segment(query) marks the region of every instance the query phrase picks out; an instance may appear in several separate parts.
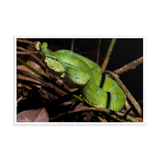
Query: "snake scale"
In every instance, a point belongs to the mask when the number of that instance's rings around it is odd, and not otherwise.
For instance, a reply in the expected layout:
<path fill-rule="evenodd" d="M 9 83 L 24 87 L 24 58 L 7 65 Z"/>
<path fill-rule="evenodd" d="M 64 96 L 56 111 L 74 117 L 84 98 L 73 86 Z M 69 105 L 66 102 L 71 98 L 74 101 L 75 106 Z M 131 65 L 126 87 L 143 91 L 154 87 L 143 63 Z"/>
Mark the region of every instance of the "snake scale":
<path fill-rule="evenodd" d="M 96 107 L 107 108 L 114 111 L 120 111 L 123 107 L 126 100 L 126 96 L 122 90 L 115 81 L 107 77 L 103 78 L 102 74 L 101 73 L 101 68 L 94 62 L 85 57 L 71 51 L 62 49 L 55 52 L 48 52 L 47 49 L 48 45 L 45 41 L 41 44 L 39 41 L 35 42 L 34 41 L 35 48 L 39 51 L 40 49 L 45 56 L 45 62 L 53 74 L 66 79 L 72 82 L 73 83 L 78 84 L 83 98 L 85 102 L 89 104 L 91 106 Z M 102 82 L 102 78 L 103 80 L 103 85 Z"/>

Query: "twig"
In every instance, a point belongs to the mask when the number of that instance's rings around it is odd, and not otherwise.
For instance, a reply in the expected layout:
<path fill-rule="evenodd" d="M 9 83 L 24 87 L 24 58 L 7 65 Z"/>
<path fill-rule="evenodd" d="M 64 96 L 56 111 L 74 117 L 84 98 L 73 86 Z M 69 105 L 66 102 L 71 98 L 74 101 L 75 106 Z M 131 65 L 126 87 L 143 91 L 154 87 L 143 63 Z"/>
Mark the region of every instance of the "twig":
<path fill-rule="evenodd" d="M 118 74 L 118 75 L 128 71 L 128 70 L 133 69 L 134 69 L 139 65 L 143 63 L 143 56 L 135 60 L 130 63 L 127 64 L 120 68 L 115 70 L 116 71 L 112 71 L 117 74 Z"/>
<path fill-rule="evenodd" d="M 97 111 L 102 112 L 102 111 L 108 114 L 112 112 L 108 109 L 103 110 L 103 108 L 98 108 L 96 107 L 92 108 L 94 107 L 90 108 L 87 108 L 79 109 L 67 112 L 61 113 L 55 117 L 51 117 L 50 119 L 51 121 L 55 121 L 57 119 L 63 118 L 63 117 L 71 115 L 76 113 L 88 111 Z"/>
<path fill-rule="evenodd" d="M 33 45 L 34 43 L 28 40 L 22 39 L 17 39 L 17 42 L 24 43 L 28 44 Z"/>
<path fill-rule="evenodd" d="M 34 46 L 34 42 L 28 41 L 30 40 L 21 39 L 17 39 L 17 42 L 24 43 L 32 45 L 33 48 Z M 49 52 L 53 52 L 51 50 L 47 49 Z"/>
<path fill-rule="evenodd" d="M 55 117 L 51 117 L 50 119 L 51 121 L 55 121 L 56 120 L 64 117 L 67 116 L 77 113 L 82 112 L 95 111 L 104 113 L 109 114 L 114 114 L 119 116 L 122 117 L 124 116 L 124 113 L 121 113 L 116 111 L 112 111 L 106 108 L 107 109 L 95 107 L 90 107 L 92 108 L 87 108 L 79 109 L 67 112 L 61 113 Z M 128 115 L 126 118 L 128 119 L 126 120 L 131 120 L 133 122 L 140 122 L 134 118 L 133 118 Z M 120 119 L 119 121 L 121 121 Z"/>
<path fill-rule="evenodd" d="M 24 51 L 27 50 L 25 48 L 17 46 L 17 49 Z"/>
<path fill-rule="evenodd" d="M 99 116 L 96 116 L 100 122 L 108 122 L 106 120 Z"/>
<path fill-rule="evenodd" d="M 107 52 L 106 56 L 101 68 L 101 70 L 102 74 L 105 70 L 108 64 L 110 56 L 112 52 L 114 45 L 116 41 L 116 40 L 114 37 L 111 41 L 110 45 Z"/>
<path fill-rule="evenodd" d="M 122 89 L 127 96 L 129 100 L 130 100 L 134 107 L 136 109 L 140 116 L 142 116 L 142 111 L 139 105 L 135 99 L 134 98 L 129 91 L 118 77 L 116 74 L 110 71 L 104 71 L 113 77 Z"/>
<path fill-rule="evenodd" d="M 100 49 L 101 39 L 99 39 L 99 41 L 97 53 L 97 62 L 96 62 L 98 65 L 99 59 Z"/>
<path fill-rule="evenodd" d="M 17 50 L 17 54 L 26 55 L 28 55 L 35 59 L 38 63 L 40 65 L 45 68 L 46 67 L 42 60 L 41 60 L 35 55 L 31 53 L 39 53 L 37 51 L 33 52 L 24 52 L 26 51 L 22 52 L 18 52 Z"/>
<path fill-rule="evenodd" d="M 128 115 L 126 116 L 126 120 L 128 120 L 132 122 L 139 122 L 139 121 L 132 117 Z M 122 117 L 123 118 L 124 117 L 124 113 L 118 112 L 116 112 L 116 115 Z"/>
<path fill-rule="evenodd" d="M 133 106 L 131 107 L 132 106 L 128 103 L 127 99 L 125 103 L 125 108 L 127 112 L 125 113 L 126 115 L 129 114 L 133 116 L 134 117 L 137 115 L 133 112 L 132 108 L 133 110 Z"/>
<path fill-rule="evenodd" d="M 24 52 L 17 51 L 17 54 L 29 54 L 38 53 L 40 53 L 36 51 L 28 52 L 24 51 Z"/>
<path fill-rule="evenodd" d="M 17 54 L 32 54 L 32 53 L 39 53 L 44 56 L 44 54 L 41 51 L 33 51 L 32 52 L 22 47 L 17 46 L 17 49 L 24 51 L 24 52 L 17 51 Z M 16 40 L 19 41 L 19 39 Z M 33 45 L 32 47 L 34 47 Z M 30 41 L 29 42 L 30 42 Z M 24 53 L 25 52 L 25 53 Z"/>

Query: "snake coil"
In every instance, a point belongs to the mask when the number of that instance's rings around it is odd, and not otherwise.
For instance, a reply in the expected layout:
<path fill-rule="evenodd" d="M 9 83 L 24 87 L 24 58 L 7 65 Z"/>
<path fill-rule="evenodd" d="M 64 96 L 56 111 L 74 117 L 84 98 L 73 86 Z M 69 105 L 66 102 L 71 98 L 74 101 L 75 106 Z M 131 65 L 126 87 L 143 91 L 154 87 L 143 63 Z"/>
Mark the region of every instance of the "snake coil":
<path fill-rule="evenodd" d="M 82 96 L 85 102 L 86 102 L 91 106 L 105 108 L 116 111 L 120 111 L 123 107 L 126 100 L 126 96 L 122 90 L 115 81 L 107 77 L 106 76 L 104 80 L 102 85 L 102 79 L 101 68 L 94 62 L 85 57 L 82 56 L 78 54 L 68 50 L 59 50 L 55 52 L 51 52 L 51 53 L 47 51 L 48 44 L 44 41 L 42 44 L 38 41 L 34 43 L 36 50 L 41 50 L 42 52 L 45 56 L 45 62 L 49 68 L 52 73 L 60 77 L 62 77 L 74 83 L 79 85 Z"/>

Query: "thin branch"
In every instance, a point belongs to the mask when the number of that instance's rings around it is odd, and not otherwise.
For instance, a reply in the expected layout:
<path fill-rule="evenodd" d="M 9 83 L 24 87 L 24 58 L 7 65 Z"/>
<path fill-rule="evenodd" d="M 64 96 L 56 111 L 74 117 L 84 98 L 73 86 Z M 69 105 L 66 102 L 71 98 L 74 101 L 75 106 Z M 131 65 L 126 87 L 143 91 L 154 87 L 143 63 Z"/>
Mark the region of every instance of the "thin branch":
<path fill-rule="evenodd" d="M 22 47 L 17 46 L 17 50 L 18 49 L 22 51 L 26 51 L 26 49 Z"/>
<path fill-rule="evenodd" d="M 97 53 L 97 63 L 96 61 L 97 65 L 99 61 L 100 47 L 101 43 L 101 39 L 99 39 L 99 41 Z"/>
<path fill-rule="evenodd" d="M 51 121 L 55 121 L 59 119 L 61 119 L 66 116 L 71 116 L 69 115 L 75 114 L 81 112 L 95 111 L 104 113 L 109 114 L 114 114 L 119 116 L 122 117 L 124 116 L 124 113 L 121 113 L 116 111 L 112 111 L 106 108 L 107 109 L 95 107 L 90 107 L 92 108 L 87 108 L 79 109 L 67 112 L 61 113 L 55 117 L 51 117 L 50 120 Z M 128 115 L 127 115 L 126 119 L 129 120 L 131 120 L 133 122 L 139 122 L 139 121 L 132 117 Z"/>
<path fill-rule="evenodd" d="M 126 120 L 133 122 L 139 122 L 139 121 L 132 117 L 128 115 L 126 116 Z M 123 118 L 124 117 L 124 113 L 118 112 L 116 112 L 116 115 L 122 117 Z"/>
<path fill-rule="evenodd" d="M 34 45 L 34 43 L 28 40 L 22 39 L 17 39 L 17 42 L 24 43 L 32 45 Z"/>
<path fill-rule="evenodd" d="M 143 63 L 143 56 L 135 60 L 130 63 L 127 64 L 120 68 L 115 70 L 116 71 L 112 71 L 117 74 L 118 74 L 118 75 L 128 71 L 129 70 L 134 69 L 139 65 Z"/>
<path fill-rule="evenodd" d="M 111 41 L 110 45 L 107 52 L 106 56 L 101 68 L 101 70 L 102 74 L 105 70 L 108 64 L 110 56 L 112 52 L 114 45 L 116 41 L 116 40 L 114 37 Z"/>
<path fill-rule="evenodd" d="M 51 117 L 50 120 L 52 121 L 56 121 L 54 120 L 60 119 L 66 116 L 69 116 L 76 113 L 88 111 L 95 111 L 104 112 L 108 114 L 112 112 L 108 109 L 102 110 L 104 109 L 100 108 L 94 107 L 95 108 L 91 107 L 93 108 L 87 108 L 79 109 L 67 112 L 61 113 L 55 117 Z"/>
<path fill-rule="evenodd" d="M 21 52 L 22 51 L 17 51 L 17 54 L 28 54 L 39 53 L 38 51 L 26 52 L 27 51 Z"/>
<path fill-rule="evenodd" d="M 26 51 L 22 52 L 17 51 L 17 54 L 26 55 L 28 55 L 35 59 L 38 63 L 39 65 L 45 68 L 46 67 L 43 61 L 39 59 L 36 55 L 32 54 L 33 53 L 40 53 L 36 51 L 34 52 L 24 52 Z"/>
<path fill-rule="evenodd" d="M 99 121 L 102 122 L 108 122 L 106 120 L 99 116 L 96 116 Z"/>
<path fill-rule="evenodd" d="M 126 99 L 125 106 L 125 108 L 127 112 L 126 111 L 126 115 L 129 114 L 133 116 L 131 117 L 136 117 L 136 115 L 133 111 L 133 106 L 130 105 Z"/>
<path fill-rule="evenodd" d="M 44 56 L 44 54 L 41 51 L 33 51 L 32 52 L 22 47 L 17 46 L 17 49 L 24 51 L 24 52 L 17 51 L 17 54 L 32 54 L 32 53 L 39 53 Z M 17 42 L 19 39 L 17 39 Z M 32 47 L 34 47 L 34 45 Z M 30 41 L 29 41 L 30 42 Z M 25 53 L 24 53 L 25 52 Z"/>

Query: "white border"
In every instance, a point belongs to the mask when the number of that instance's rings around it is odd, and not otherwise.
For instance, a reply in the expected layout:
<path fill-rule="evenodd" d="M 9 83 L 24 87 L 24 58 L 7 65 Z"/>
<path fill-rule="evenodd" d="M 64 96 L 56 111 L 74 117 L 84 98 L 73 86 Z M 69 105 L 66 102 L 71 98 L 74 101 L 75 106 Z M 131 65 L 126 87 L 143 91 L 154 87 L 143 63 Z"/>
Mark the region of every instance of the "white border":
<path fill-rule="evenodd" d="M 129 124 L 136 125 L 145 125 L 146 123 L 146 106 L 145 99 L 146 95 L 145 91 L 146 85 L 144 79 L 146 79 L 145 69 L 146 65 L 145 63 L 146 43 L 146 36 L 142 35 L 144 36 L 139 35 L 123 36 L 107 35 L 109 36 L 101 35 L 76 35 L 78 36 L 72 35 L 74 36 L 68 35 L 46 35 L 48 36 L 40 35 L 34 35 L 36 36 L 30 35 L 15 35 L 14 38 L 14 60 L 13 65 L 14 63 L 13 70 L 14 68 L 13 74 L 14 72 L 14 79 L 13 83 L 14 83 L 13 87 L 14 91 L 14 107 L 13 124 L 15 125 L 22 126 L 26 125 L 29 126 L 36 125 L 37 126 L 41 125 L 45 126 L 50 125 L 57 125 L 64 126 L 68 125 L 75 126 L 93 125 L 96 126 L 115 125 L 131 125 Z M 98 122 L 75 122 L 77 123 L 71 122 L 17 122 L 17 111 L 16 106 L 17 92 L 16 81 L 17 83 L 17 78 L 16 69 L 17 71 L 16 64 L 17 60 L 16 59 L 17 54 L 16 53 L 16 39 L 18 38 L 35 38 L 33 39 L 40 38 L 109 38 L 143 38 L 143 122 L 138 123 L 134 122 L 110 122 L 106 123 Z"/>
<path fill-rule="evenodd" d="M 147 126 L 149 126 L 149 34 L 147 34 L 147 72 L 148 70 L 147 75 L 147 98 L 146 96 L 147 100 Z M 144 91 L 144 93 L 145 93 L 145 92 Z"/>
<path fill-rule="evenodd" d="M 147 107 L 146 102 L 146 93 L 145 89 L 147 88 L 146 85 L 146 81 L 145 83 L 146 77 L 146 69 L 145 71 L 146 67 L 146 61 L 145 63 L 146 57 L 146 41 L 147 39 L 145 35 L 143 38 L 143 124 L 146 124 L 146 105 Z"/>
<path fill-rule="evenodd" d="M 12 122 L 12 119 L 13 117 L 12 117 L 12 113 L 13 113 L 12 106 L 14 104 L 15 107 L 15 103 L 13 101 L 14 100 L 14 98 L 12 99 L 13 92 L 12 91 L 15 89 L 13 88 L 15 85 L 14 83 L 12 87 L 13 79 L 14 77 L 17 77 L 15 75 L 14 76 L 12 71 L 12 67 L 15 68 L 15 66 L 14 67 L 12 66 L 12 56 L 13 54 L 12 54 L 12 37 L 13 37 L 13 34 L 11 33 L 11 125 L 13 122 Z M 13 103 L 12 102 L 13 102 Z"/>
<path fill-rule="evenodd" d="M 12 34 L 17 38 L 141 38 L 146 36 L 146 33 L 144 32 L 133 32 L 135 33 L 129 32 L 125 33 L 121 32 L 122 33 L 118 32 L 117 33 L 115 32 L 45 32 L 47 33 L 43 32 L 36 32 L 32 33 L 30 32 L 26 33 L 22 32 L 16 32 Z"/>

